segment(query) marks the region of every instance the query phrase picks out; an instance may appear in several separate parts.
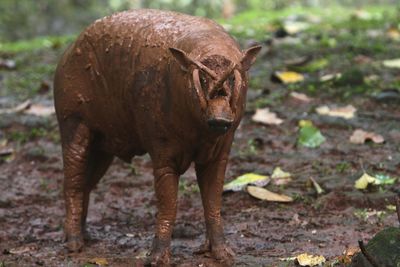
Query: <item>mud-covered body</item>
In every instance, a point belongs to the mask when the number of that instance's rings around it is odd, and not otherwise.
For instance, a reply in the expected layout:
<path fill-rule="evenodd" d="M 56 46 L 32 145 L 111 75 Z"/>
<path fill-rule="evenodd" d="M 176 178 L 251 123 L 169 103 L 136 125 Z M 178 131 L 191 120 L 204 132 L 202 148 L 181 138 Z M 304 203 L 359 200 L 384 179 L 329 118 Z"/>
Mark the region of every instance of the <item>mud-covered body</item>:
<path fill-rule="evenodd" d="M 67 50 L 61 59 L 56 71 L 54 85 L 55 106 L 60 128 L 64 167 L 64 193 L 66 208 L 65 230 L 68 250 L 79 251 L 83 245 L 83 236 L 88 208 L 90 192 L 105 173 L 115 156 L 128 161 L 134 156 L 149 153 L 153 163 L 155 193 L 158 201 L 157 225 L 150 261 L 153 266 L 168 266 L 170 262 L 170 242 L 177 209 L 177 198 L 179 177 L 194 161 L 196 174 L 202 197 L 207 231 L 207 243 L 205 250 L 210 251 L 215 259 L 230 265 L 234 254 L 225 243 L 220 213 L 222 189 L 228 157 L 234 133 L 243 114 L 247 85 L 247 72 L 261 47 L 252 47 L 243 52 L 221 26 L 210 20 L 172 12 L 152 10 L 134 10 L 116 14 L 97 21 L 87 28 Z"/>
<path fill-rule="evenodd" d="M 184 172 L 193 159 L 205 160 L 214 154 L 198 155 L 200 148 L 209 147 L 204 142 L 218 142 L 217 138 L 207 138 L 208 132 L 199 131 L 201 120 L 194 118 L 192 110 L 198 108 L 198 99 L 189 86 L 189 81 L 182 78 L 182 70 L 169 51 L 168 47 L 176 47 L 185 51 L 194 58 L 199 59 L 215 54 L 222 55 L 239 65 L 242 54 L 234 40 L 217 24 L 210 20 L 171 12 L 162 12 L 151 10 L 136 10 L 116 14 L 97 21 L 86 29 L 64 55 L 57 70 L 55 89 L 56 108 L 60 123 L 67 117 L 78 116 L 92 129 L 98 133 L 98 145 L 103 149 L 127 161 L 133 156 L 149 152 L 152 156 L 160 146 L 170 151 L 168 157 L 176 155 L 180 171 Z M 239 109 L 236 115 L 236 126 L 240 119 L 246 92 L 242 90 Z"/>

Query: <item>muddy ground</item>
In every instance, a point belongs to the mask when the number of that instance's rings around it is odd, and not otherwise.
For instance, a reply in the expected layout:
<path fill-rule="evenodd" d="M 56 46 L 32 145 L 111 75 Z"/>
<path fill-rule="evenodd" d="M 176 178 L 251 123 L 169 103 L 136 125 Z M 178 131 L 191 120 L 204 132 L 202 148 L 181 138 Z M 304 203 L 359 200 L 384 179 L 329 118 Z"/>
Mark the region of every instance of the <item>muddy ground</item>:
<path fill-rule="evenodd" d="M 325 256 L 330 263 L 334 264 L 347 248 L 356 247 L 359 239 L 367 241 L 376 233 L 388 226 L 399 225 L 394 210 L 386 208 L 400 191 L 400 183 L 360 191 L 354 188 L 354 183 L 365 171 L 371 174 L 381 173 L 394 177 L 400 176 L 400 110 L 398 89 L 389 86 L 400 82 L 398 71 L 386 71 L 381 68 L 366 69 L 359 67 L 361 74 L 366 76 L 377 75 L 383 79 L 376 87 L 386 94 L 363 92 L 345 94 L 346 90 L 363 87 L 370 88 L 371 84 L 353 80 L 343 83 L 314 83 L 313 77 L 364 64 L 355 59 L 361 55 L 374 62 L 400 54 L 400 44 L 393 42 L 388 44 L 393 50 L 375 53 L 375 47 L 353 48 L 351 57 L 343 64 L 343 51 L 349 51 L 348 43 L 334 47 L 314 49 L 302 47 L 295 51 L 276 43 L 271 51 L 271 40 L 264 41 L 264 51 L 252 73 L 258 82 L 253 84 L 248 96 L 248 110 L 237 132 L 226 177 L 227 181 L 245 173 L 271 174 L 276 166 L 293 174 L 294 180 L 285 186 L 267 186 L 270 190 L 292 196 L 294 202 L 282 204 L 258 200 L 243 192 L 228 192 L 223 195 L 223 215 L 227 240 L 235 252 L 237 266 L 293 266 L 293 262 L 280 260 L 305 253 Z M 92 194 L 88 218 L 88 231 L 90 237 L 83 252 L 71 255 L 64 248 L 62 227 L 64 215 L 62 192 L 63 182 L 61 152 L 55 116 L 36 116 L 22 112 L 0 115 L 0 243 L 0 266 L 94 266 L 95 258 L 106 259 L 109 266 L 140 266 L 151 245 L 155 223 L 155 201 L 152 187 L 151 162 L 148 156 L 134 158 L 131 165 L 117 159 Z M 0 90 L 0 108 L 11 107 L 29 98 L 35 103 L 51 107 L 51 77 L 54 65 L 65 45 L 56 45 L 33 52 L 2 53 L 2 58 L 16 59 L 17 69 L 1 70 Z M 211 259 L 194 253 L 204 240 L 204 227 L 201 202 L 195 179 L 194 172 L 191 168 L 181 179 L 178 216 L 172 246 L 174 266 L 216 266 Z M 315 58 L 333 54 L 332 64 L 324 70 L 309 75 L 311 82 L 304 82 L 294 87 L 270 82 L 272 70 L 281 68 L 284 60 L 296 57 L 309 54 Z M 300 119 L 311 119 L 326 137 L 326 142 L 318 148 L 307 148 L 297 145 L 298 123 Z M 357 110 L 356 117 L 349 120 L 318 115 L 314 109 L 322 104 L 343 106 L 351 103 Z M 285 121 L 279 126 L 266 126 L 252 122 L 251 117 L 257 107 L 268 107 Z M 384 144 L 350 144 L 349 138 L 354 130 L 359 128 L 379 133 L 385 138 Z M 35 85 L 25 85 L 32 89 L 29 93 L 15 89 L 12 85 L 24 82 L 26 65 L 40 73 L 34 66 L 50 66 L 49 72 L 34 77 Z M 313 97 L 311 102 L 300 101 L 290 96 L 291 91 L 299 91 Z M 318 196 L 310 183 L 310 177 L 314 178 L 326 192 Z M 386 89 L 392 89 L 388 97 Z"/>

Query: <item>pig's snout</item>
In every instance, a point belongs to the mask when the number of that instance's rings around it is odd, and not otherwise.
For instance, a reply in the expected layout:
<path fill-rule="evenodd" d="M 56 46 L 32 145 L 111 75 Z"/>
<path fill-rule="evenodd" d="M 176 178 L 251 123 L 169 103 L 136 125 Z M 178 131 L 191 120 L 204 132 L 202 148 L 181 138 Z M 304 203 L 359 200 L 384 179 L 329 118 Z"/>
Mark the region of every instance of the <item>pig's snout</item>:
<path fill-rule="evenodd" d="M 212 118 L 207 121 L 209 128 L 214 131 L 220 133 L 224 133 L 228 131 L 232 125 L 233 121 L 232 119 L 220 118 Z"/>
<path fill-rule="evenodd" d="M 223 98 L 217 98 L 209 101 L 207 121 L 208 126 L 211 131 L 216 132 L 222 134 L 226 132 L 231 128 L 234 121 L 234 116 L 230 107 L 227 99 Z"/>

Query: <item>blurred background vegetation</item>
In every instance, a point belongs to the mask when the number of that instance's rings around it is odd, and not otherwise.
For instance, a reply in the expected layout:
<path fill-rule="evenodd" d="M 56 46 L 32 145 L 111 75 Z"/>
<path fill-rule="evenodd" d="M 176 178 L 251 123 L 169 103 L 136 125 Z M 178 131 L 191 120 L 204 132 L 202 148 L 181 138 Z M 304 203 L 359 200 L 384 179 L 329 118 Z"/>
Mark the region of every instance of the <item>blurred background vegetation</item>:
<path fill-rule="evenodd" d="M 297 0 L 250 0 L 246 1 L 236 0 L 126 0 L 60 0 L 56 1 L 44 0 L 2 0 L 0 3 L 0 42 L 20 40 L 41 36 L 75 34 L 79 32 L 94 19 L 110 14 L 117 11 L 135 8 L 152 8 L 174 10 L 196 15 L 205 16 L 217 19 L 223 18 L 228 19 L 236 15 L 245 13 L 250 11 L 257 11 L 244 17 L 247 19 L 262 19 L 263 16 L 268 17 L 270 11 L 277 11 L 296 8 L 310 8 L 329 9 L 333 6 L 340 6 L 344 7 L 348 6 L 361 8 L 366 5 L 393 5 L 393 7 L 398 6 L 398 0 Z M 341 13 L 337 13 L 336 16 L 341 16 Z"/>

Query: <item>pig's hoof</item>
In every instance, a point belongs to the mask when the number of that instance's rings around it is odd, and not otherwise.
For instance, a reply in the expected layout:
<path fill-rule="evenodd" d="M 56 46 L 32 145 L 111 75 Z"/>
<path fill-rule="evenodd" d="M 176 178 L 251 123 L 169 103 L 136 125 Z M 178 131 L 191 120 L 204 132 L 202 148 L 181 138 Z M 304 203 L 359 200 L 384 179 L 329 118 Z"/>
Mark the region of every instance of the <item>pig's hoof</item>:
<path fill-rule="evenodd" d="M 66 246 L 69 252 L 80 252 L 82 249 L 84 245 L 84 242 L 82 237 L 80 236 L 70 236 L 68 237 L 67 238 L 67 242 Z"/>
<path fill-rule="evenodd" d="M 223 245 L 211 247 L 211 253 L 212 257 L 218 261 L 224 266 L 233 266 L 235 261 L 234 256 L 235 258 L 235 254 L 231 248 L 225 244 Z"/>
<path fill-rule="evenodd" d="M 155 251 L 151 252 L 146 261 L 145 266 L 160 267 L 167 267 L 171 266 L 171 254 L 169 249 L 164 249 L 166 250 L 159 251 Z"/>

